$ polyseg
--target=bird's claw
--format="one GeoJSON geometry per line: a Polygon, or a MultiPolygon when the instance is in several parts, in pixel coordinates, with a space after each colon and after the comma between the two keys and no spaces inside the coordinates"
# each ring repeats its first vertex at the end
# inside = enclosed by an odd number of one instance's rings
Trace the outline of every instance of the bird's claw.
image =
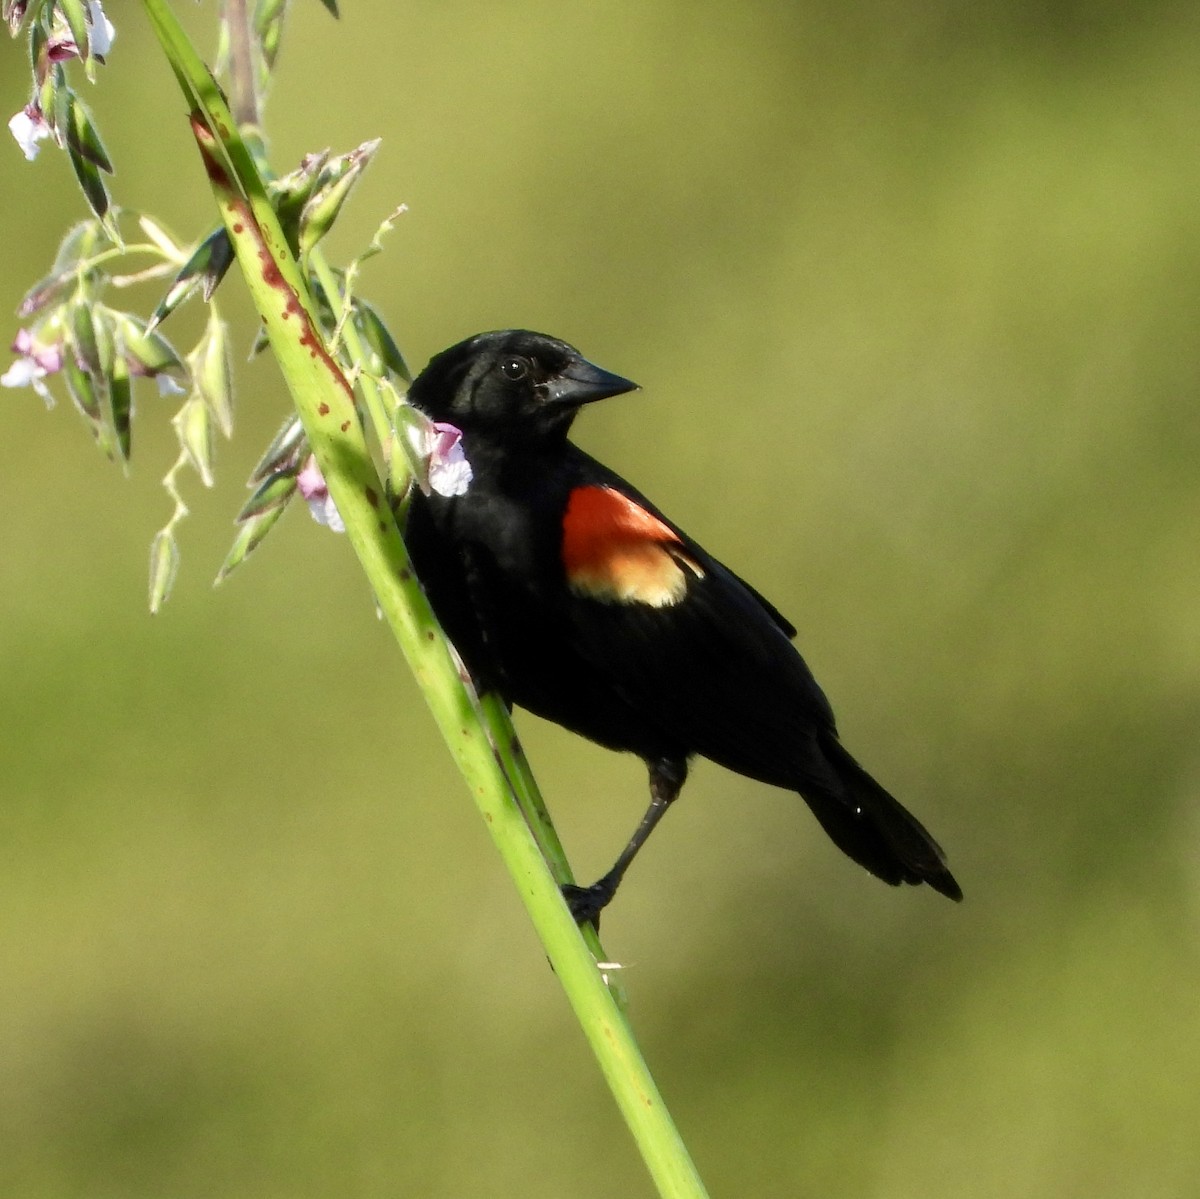
{"type": "Polygon", "coordinates": [[[567,883],[561,887],[562,894],[576,923],[580,925],[591,923],[595,929],[599,930],[601,912],[613,898],[614,890],[604,879],[587,887],[567,883]]]}

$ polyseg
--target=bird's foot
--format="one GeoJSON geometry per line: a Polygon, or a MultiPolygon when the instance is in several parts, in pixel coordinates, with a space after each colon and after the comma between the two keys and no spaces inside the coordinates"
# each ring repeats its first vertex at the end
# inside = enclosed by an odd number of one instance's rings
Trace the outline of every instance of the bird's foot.
{"type": "Polygon", "coordinates": [[[562,894],[577,924],[582,925],[590,922],[598,932],[600,923],[600,913],[611,901],[615,893],[616,887],[609,879],[605,878],[587,887],[568,884],[561,887],[562,894]]]}

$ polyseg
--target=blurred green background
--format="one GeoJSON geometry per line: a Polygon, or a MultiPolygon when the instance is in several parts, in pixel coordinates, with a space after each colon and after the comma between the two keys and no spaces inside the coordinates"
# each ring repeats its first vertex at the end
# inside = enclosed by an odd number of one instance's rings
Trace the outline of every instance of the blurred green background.
{"type": "MultiPolygon", "coordinates": [[[[714,1196],[1186,1198],[1200,1193],[1200,407],[1199,9],[1192,3],[647,3],[399,5],[348,0],[336,24],[314,3],[298,4],[267,115],[280,170],[314,148],[386,139],[330,247],[349,256],[398,201],[411,208],[362,280],[415,363],[475,330],[523,324],[562,336],[645,390],[587,412],[578,436],[789,613],[854,752],[936,831],[968,896],[964,905],[879,885],[832,850],[798,799],[702,765],[604,923],[646,1052],[714,1196]]],[[[293,511],[247,568],[212,592],[247,472],[287,407],[272,363],[242,368],[237,441],[222,448],[214,493],[189,480],[181,578],[162,616],[145,613],[148,541],[170,512],[158,481],[173,457],[166,401],[143,394],[129,480],[101,459],[67,403],[47,414],[31,392],[4,392],[0,646],[0,1194],[25,1197],[642,1196],[652,1191],[483,828],[372,605],[348,547],[293,511]]],[[[211,206],[174,85],[134,4],[109,0],[119,38],[90,100],[118,167],[116,194],[193,238],[211,225],[211,206]]],[[[605,870],[644,805],[643,768],[527,718],[520,727],[580,875],[605,870]]],[[[0,185],[6,228],[0,308],[10,314],[82,207],[61,154],[26,164],[6,139],[0,185]]],[[[4,116],[26,101],[23,50],[7,45],[0,64],[4,116]]],[[[246,347],[251,315],[233,279],[222,292],[246,347]]],[[[214,6],[179,10],[210,48],[214,6]]],[[[200,314],[183,312],[165,330],[187,346],[200,314]]]]}

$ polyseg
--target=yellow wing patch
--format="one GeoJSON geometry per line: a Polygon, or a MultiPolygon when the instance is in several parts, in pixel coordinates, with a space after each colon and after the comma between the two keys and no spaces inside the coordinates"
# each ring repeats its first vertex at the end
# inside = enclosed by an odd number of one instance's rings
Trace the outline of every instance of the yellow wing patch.
{"type": "Polygon", "coordinates": [[[573,490],[563,520],[562,555],[569,585],[575,593],[608,602],[642,603],[656,607],[668,606],[681,600],[687,592],[688,576],[703,577],[703,569],[687,554],[678,535],[661,520],[618,491],[610,487],[590,486],[573,490]]]}

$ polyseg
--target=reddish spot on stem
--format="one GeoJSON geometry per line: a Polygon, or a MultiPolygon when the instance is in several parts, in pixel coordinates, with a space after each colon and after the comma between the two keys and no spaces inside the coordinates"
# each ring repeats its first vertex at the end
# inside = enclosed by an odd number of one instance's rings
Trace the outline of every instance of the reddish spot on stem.
{"type": "Polygon", "coordinates": [[[198,112],[194,111],[189,115],[190,124],[200,152],[205,171],[213,184],[225,191],[232,190],[228,175],[211,150],[214,140],[213,135],[198,112]]]}
{"type": "Polygon", "coordinates": [[[340,431],[345,433],[349,430],[351,423],[348,419],[340,424],[340,431]]]}
{"type": "Polygon", "coordinates": [[[328,404],[324,402],[321,402],[318,407],[318,413],[322,416],[328,415],[330,410],[328,404]]]}
{"type": "Polygon", "coordinates": [[[365,495],[369,503],[373,508],[377,508],[379,503],[379,498],[374,489],[368,486],[365,490],[365,495]]]}
{"type": "MultiPolygon", "coordinates": [[[[352,389],[338,365],[325,349],[322,339],[296,293],[283,276],[270,253],[271,240],[255,218],[251,207],[246,199],[239,195],[233,181],[212,149],[215,138],[201,114],[194,110],[188,115],[206,172],[229,216],[231,230],[236,236],[248,238],[255,246],[263,282],[271,288],[281,292],[285,302],[282,319],[287,320],[294,312],[301,326],[299,344],[308,349],[311,358],[320,360],[329,374],[349,400],[353,398],[352,389]]],[[[228,138],[228,131],[218,127],[221,136],[228,138]]]]}

